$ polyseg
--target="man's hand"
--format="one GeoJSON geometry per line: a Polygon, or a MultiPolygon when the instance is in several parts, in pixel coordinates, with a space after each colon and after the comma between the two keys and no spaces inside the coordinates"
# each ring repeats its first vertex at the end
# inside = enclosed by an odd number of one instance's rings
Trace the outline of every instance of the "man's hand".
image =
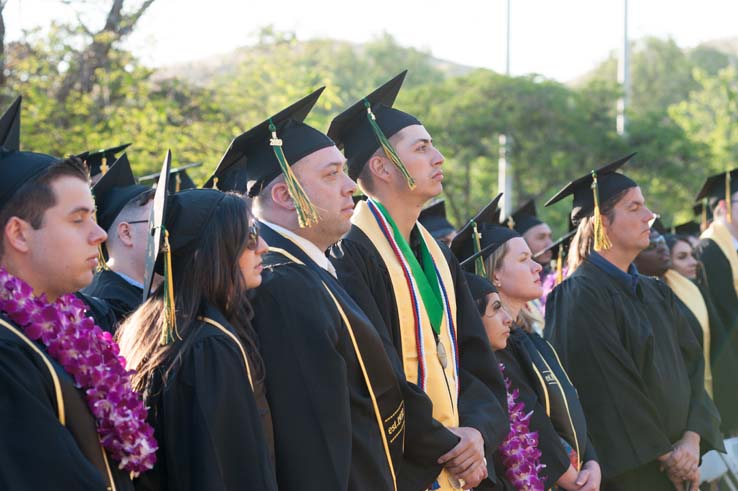
{"type": "Polygon", "coordinates": [[[438,459],[438,463],[444,465],[447,471],[459,480],[463,479],[465,483],[465,488],[472,488],[478,486],[487,476],[486,461],[484,457],[484,441],[479,431],[473,428],[467,427],[448,428],[448,429],[460,438],[459,443],[448,452],[438,459]]]}
{"type": "Polygon", "coordinates": [[[700,450],[699,446],[700,438],[698,434],[690,431],[686,431],[681,439],[674,444],[670,457],[662,463],[668,474],[682,480],[688,480],[699,471],[699,454],[700,450]]]}
{"type": "Polygon", "coordinates": [[[601,472],[599,464],[595,461],[591,460],[584,463],[581,470],[578,475],[575,482],[578,487],[578,491],[599,491],[601,482],[601,472]]]}

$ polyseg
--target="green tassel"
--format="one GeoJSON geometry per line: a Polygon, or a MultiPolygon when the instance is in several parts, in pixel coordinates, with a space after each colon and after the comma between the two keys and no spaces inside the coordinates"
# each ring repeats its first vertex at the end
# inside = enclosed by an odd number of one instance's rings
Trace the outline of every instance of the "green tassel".
{"type": "Polygon", "coordinates": [[[282,147],[282,140],[277,138],[276,127],[270,119],[269,124],[269,130],[271,134],[270,144],[279,163],[282,172],[285,178],[289,193],[295,205],[298,217],[298,223],[301,228],[310,227],[318,223],[320,218],[316,209],[298,181],[285,157],[282,147]]]}
{"type": "MultiPolygon", "coordinates": [[[[481,249],[481,236],[478,231],[477,225],[475,221],[471,222],[473,229],[473,244],[474,254],[480,253],[481,249]]],[[[486,269],[483,258],[480,254],[475,260],[475,274],[486,278],[487,276],[486,269]]]]}
{"type": "Polygon", "coordinates": [[[364,99],[364,104],[367,110],[367,117],[372,128],[382,148],[387,156],[395,165],[407,181],[408,185],[411,190],[415,188],[415,182],[394,148],[384,134],[376,121],[376,117],[371,110],[371,106],[368,100],[364,99]]]}

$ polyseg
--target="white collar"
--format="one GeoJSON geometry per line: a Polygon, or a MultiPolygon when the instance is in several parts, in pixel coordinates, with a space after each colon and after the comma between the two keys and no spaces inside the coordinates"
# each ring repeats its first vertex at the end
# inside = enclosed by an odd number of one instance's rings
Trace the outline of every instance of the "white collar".
{"type": "Polygon", "coordinates": [[[266,220],[260,219],[259,221],[293,242],[316,264],[330,273],[335,277],[336,275],[336,270],[325,253],[316,245],[310,241],[281,226],[275,224],[266,220]]]}

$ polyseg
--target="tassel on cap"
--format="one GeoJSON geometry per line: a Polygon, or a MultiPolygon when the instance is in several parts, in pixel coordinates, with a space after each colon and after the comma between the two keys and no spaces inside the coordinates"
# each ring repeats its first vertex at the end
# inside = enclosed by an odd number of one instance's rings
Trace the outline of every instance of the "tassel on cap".
{"type": "Polygon", "coordinates": [[[217,176],[213,178],[212,187],[212,189],[218,189],[219,178],[217,176]]]}
{"type": "Polygon", "coordinates": [[[386,155],[395,165],[407,181],[408,186],[411,190],[415,188],[415,182],[394,148],[384,134],[376,121],[376,117],[372,111],[370,102],[366,99],[363,100],[367,111],[367,115],[370,125],[386,155]]]}
{"type": "Polygon", "coordinates": [[[727,212],[727,219],[728,223],[732,223],[732,204],[731,181],[731,171],[726,171],[725,184],[725,197],[727,212]]]}
{"type": "MultiPolygon", "coordinates": [[[[480,253],[481,248],[481,235],[478,231],[477,225],[475,221],[472,221],[473,233],[473,240],[472,238],[473,244],[474,254],[480,253]]],[[[475,274],[486,278],[487,275],[484,260],[480,254],[475,260],[475,274]]]]}
{"type": "Polygon", "coordinates": [[[706,230],[708,226],[707,221],[708,221],[707,216],[708,208],[708,198],[704,198],[702,201],[701,217],[700,226],[701,231],[705,231],[706,230]]]}
{"type": "Polygon", "coordinates": [[[282,147],[282,140],[277,137],[276,127],[270,118],[269,125],[269,130],[271,134],[270,144],[277,159],[288,188],[288,191],[295,205],[298,217],[298,223],[301,228],[309,227],[318,223],[320,217],[316,209],[303,189],[298,181],[285,157],[282,147]]]}
{"type": "Polygon", "coordinates": [[[562,242],[558,248],[558,255],[556,261],[556,285],[560,284],[563,280],[563,259],[564,247],[562,242]]]}
{"type": "Polygon", "coordinates": [[[164,324],[159,341],[160,346],[167,345],[173,342],[176,338],[180,340],[182,339],[178,332],[176,322],[176,309],[173,284],[172,271],[171,249],[168,238],[170,233],[163,227],[162,228],[164,239],[163,245],[161,250],[164,254],[163,289],[164,287],[164,324]]]}
{"type": "Polygon", "coordinates": [[[508,228],[512,230],[514,230],[516,223],[512,216],[509,216],[507,219],[506,223],[508,228]]]}
{"type": "Polygon", "coordinates": [[[602,222],[602,218],[600,210],[599,196],[598,181],[596,172],[592,171],[592,187],[594,199],[594,247],[595,251],[598,251],[610,249],[612,245],[604,229],[602,222]]]}
{"type": "Polygon", "coordinates": [[[107,172],[109,168],[107,164],[107,158],[104,156],[103,156],[101,161],[100,170],[102,175],[105,175],[107,172]]]}

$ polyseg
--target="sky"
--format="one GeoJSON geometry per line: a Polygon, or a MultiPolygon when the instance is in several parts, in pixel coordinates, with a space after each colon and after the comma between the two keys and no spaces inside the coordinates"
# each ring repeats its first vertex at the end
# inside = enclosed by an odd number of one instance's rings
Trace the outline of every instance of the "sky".
{"type": "MultiPolygon", "coordinates": [[[[387,32],[401,44],[431,52],[435,57],[466,65],[504,72],[506,63],[506,24],[507,0],[316,0],[311,3],[304,0],[260,1],[248,0],[155,0],[126,45],[149,66],[164,66],[220,54],[253,42],[255,32],[261,27],[271,25],[278,30],[296,32],[298,39],[330,38],[365,43],[387,32]]],[[[536,73],[564,82],[574,79],[591,69],[623,44],[624,0],[511,0],[510,70],[513,75],[536,73]]],[[[630,39],[648,36],[671,37],[682,47],[693,47],[704,41],[738,36],[738,2],[733,0],[628,0],[630,39]]],[[[78,12],[95,28],[102,25],[110,0],[69,0],[70,6],[59,0],[9,0],[4,14],[8,40],[18,39],[23,29],[48,26],[52,20],[74,20],[78,12]]],[[[143,0],[126,0],[134,6],[143,0]]]]}

